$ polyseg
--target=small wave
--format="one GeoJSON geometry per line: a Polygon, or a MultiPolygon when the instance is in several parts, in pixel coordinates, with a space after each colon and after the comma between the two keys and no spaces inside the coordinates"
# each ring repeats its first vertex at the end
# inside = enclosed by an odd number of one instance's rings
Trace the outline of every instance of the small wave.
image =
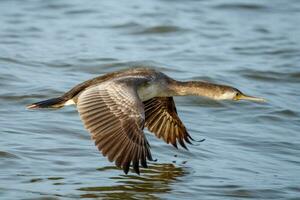
{"type": "Polygon", "coordinates": [[[288,109],[283,109],[281,110],[275,111],[271,113],[273,115],[285,117],[299,117],[299,114],[295,111],[288,109]]]}
{"type": "Polygon", "coordinates": [[[119,24],[110,26],[110,28],[117,28],[115,29],[122,28],[137,28],[141,27],[141,25],[135,22],[126,22],[128,23],[119,24]]]}
{"type": "Polygon", "coordinates": [[[256,198],[254,199],[263,198],[271,198],[271,199],[285,193],[281,191],[276,189],[255,189],[251,190],[247,189],[242,189],[242,188],[240,189],[231,190],[227,191],[224,191],[224,195],[228,196],[229,197],[233,197],[238,198],[236,197],[245,198],[256,198]]]}
{"type": "Polygon", "coordinates": [[[50,1],[46,3],[50,3],[49,4],[41,6],[41,7],[38,8],[40,9],[51,10],[58,11],[56,10],[61,10],[69,8],[73,8],[74,6],[75,5],[67,4],[68,3],[54,2],[50,1]]]}
{"type": "Polygon", "coordinates": [[[256,26],[255,31],[263,34],[269,34],[270,33],[270,29],[269,31],[266,27],[257,27],[256,26]]]}
{"type": "Polygon", "coordinates": [[[64,14],[69,15],[82,15],[91,14],[98,13],[98,11],[93,9],[83,9],[79,10],[72,10],[64,12],[64,14]]]}
{"type": "Polygon", "coordinates": [[[88,73],[97,74],[99,73],[99,69],[102,69],[102,72],[107,73],[112,71],[123,70],[126,68],[130,68],[147,67],[156,69],[160,71],[167,72],[179,72],[181,73],[183,71],[173,68],[169,67],[165,65],[160,64],[152,61],[145,60],[143,61],[139,61],[119,62],[110,62],[98,65],[86,66],[84,69],[84,71],[88,73]]]}
{"type": "Polygon", "coordinates": [[[24,63],[24,60],[21,61],[20,59],[7,57],[0,57],[0,61],[3,61],[9,63],[18,64],[22,65],[26,65],[29,63],[25,62],[24,63]]]}
{"type": "Polygon", "coordinates": [[[2,151],[0,151],[0,158],[20,158],[16,155],[8,152],[2,151]]]}
{"type": "Polygon", "coordinates": [[[42,32],[42,29],[35,26],[29,26],[31,27],[27,27],[27,28],[23,30],[26,32],[36,33],[39,32],[37,33],[42,32]]]}
{"type": "Polygon", "coordinates": [[[258,4],[242,3],[231,3],[233,4],[227,3],[223,3],[225,4],[221,4],[214,6],[214,8],[228,10],[248,10],[253,11],[260,10],[258,11],[265,10],[268,8],[264,5],[258,4]]]}
{"type": "MultiPolygon", "coordinates": [[[[274,47],[267,45],[255,45],[257,46],[252,46],[234,47],[232,48],[235,52],[241,55],[245,55],[249,56],[254,55],[254,56],[259,55],[265,55],[276,56],[281,56],[282,58],[286,58],[291,56],[295,56],[299,55],[299,50],[295,48],[287,47],[274,47]]],[[[275,41],[281,39],[279,38],[263,37],[265,38],[260,38],[261,41],[267,41],[267,40],[271,41],[275,41]]]]}
{"type": "Polygon", "coordinates": [[[77,61],[83,63],[94,63],[109,62],[114,62],[118,61],[117,59],[108,57],[105,57],[101,58],[77,58],[77,61]]]}
{"type": "Polygon", "coordinates": [[[146,28],[145,29],[140,31],[134,32],[134,34],[163,34],[179,32],[181,32],[187,30],[177,26],[160,25],[159,26],[155,26],[146,28]]]}
{"type": "Polygon", "coordinates": [[[286,82],[295,83],[299,82],[300,72],[289,72],[291,73],[284,72],[266,71],[261,71],[255,70],[248,69],[244,70],[235,70],[236,73],[241,74],[241,75],[250,79],[261,81],[276,82],[280,81],[281,82],[286,82]]]}

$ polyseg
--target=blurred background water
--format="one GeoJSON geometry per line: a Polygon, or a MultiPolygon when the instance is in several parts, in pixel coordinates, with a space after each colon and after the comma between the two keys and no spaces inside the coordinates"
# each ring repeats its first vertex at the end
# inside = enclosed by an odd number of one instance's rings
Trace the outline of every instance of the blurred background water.
{"type": "Polygon", "coordinates": [[[78,198],[103,199],[247,199],[300,199],[300,97],[300,0],[201,0],[106,1],[54,0],[50,1],[36,0],[0,0],[0,199],[74,199],[78,198]],[[82,124],[74,107],[51,111],[29,111],[24,108],[26,104],[59,95],[81,82],[96,76],[135,65],[134,61],[143,61],[161,70],[172,77],[181,80],[204,80],[233,85],[248,94],[267,98],[269,102],[262,104],[247,102],[216,102],[194,97],[175,98],[179,114],[192,136],[197,139],[207,139],[202,144],[189,147],[190,151],[178,150],[157,139],[146,130],[147,135],[152,147],[152,155],[159,160],[153,163],[138,176],[132,173],[125,175],[98,152],[82,124]]]}

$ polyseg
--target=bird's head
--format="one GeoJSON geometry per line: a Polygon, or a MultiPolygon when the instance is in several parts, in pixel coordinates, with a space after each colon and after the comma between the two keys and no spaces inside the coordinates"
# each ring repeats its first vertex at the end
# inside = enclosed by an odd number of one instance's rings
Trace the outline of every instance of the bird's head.
{"type": "Polygon", "coordinates": [[[261,102],[265,102],[266,100],[262,98],[251,96],[247,95],[243,93],[239,90],[233,87],[227,86],[226,85],[223,89],[222,95],[218,96],[221,97],[218,99],[227,100],[232,100],[236,101],[241,100],[247,100],[261,102]]]}

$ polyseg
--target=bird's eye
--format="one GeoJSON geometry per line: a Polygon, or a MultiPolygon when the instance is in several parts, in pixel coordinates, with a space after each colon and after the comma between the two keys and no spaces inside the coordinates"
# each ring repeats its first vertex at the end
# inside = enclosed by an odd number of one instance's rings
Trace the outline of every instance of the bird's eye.
{"type": "Polygon", "coordinates": [[[234,100],[239,100],[240,95],[241,94],[237,92],[235,95],[234,100]]]}

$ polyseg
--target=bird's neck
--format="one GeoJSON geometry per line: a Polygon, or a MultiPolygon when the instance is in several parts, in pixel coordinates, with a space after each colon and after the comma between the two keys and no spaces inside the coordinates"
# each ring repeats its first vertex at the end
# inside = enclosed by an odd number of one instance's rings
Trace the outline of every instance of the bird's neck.
{"type": "Polygon", "coordinates": [[[221,95],[222,97],[223,92],[223,88],[224,86],[212,83],[205,82],[201,81],[180,81],[172,80],[169,85],[169,90],[173,97],[174,96],[201,96],[213,99],[219,99],[221,95]]]}

